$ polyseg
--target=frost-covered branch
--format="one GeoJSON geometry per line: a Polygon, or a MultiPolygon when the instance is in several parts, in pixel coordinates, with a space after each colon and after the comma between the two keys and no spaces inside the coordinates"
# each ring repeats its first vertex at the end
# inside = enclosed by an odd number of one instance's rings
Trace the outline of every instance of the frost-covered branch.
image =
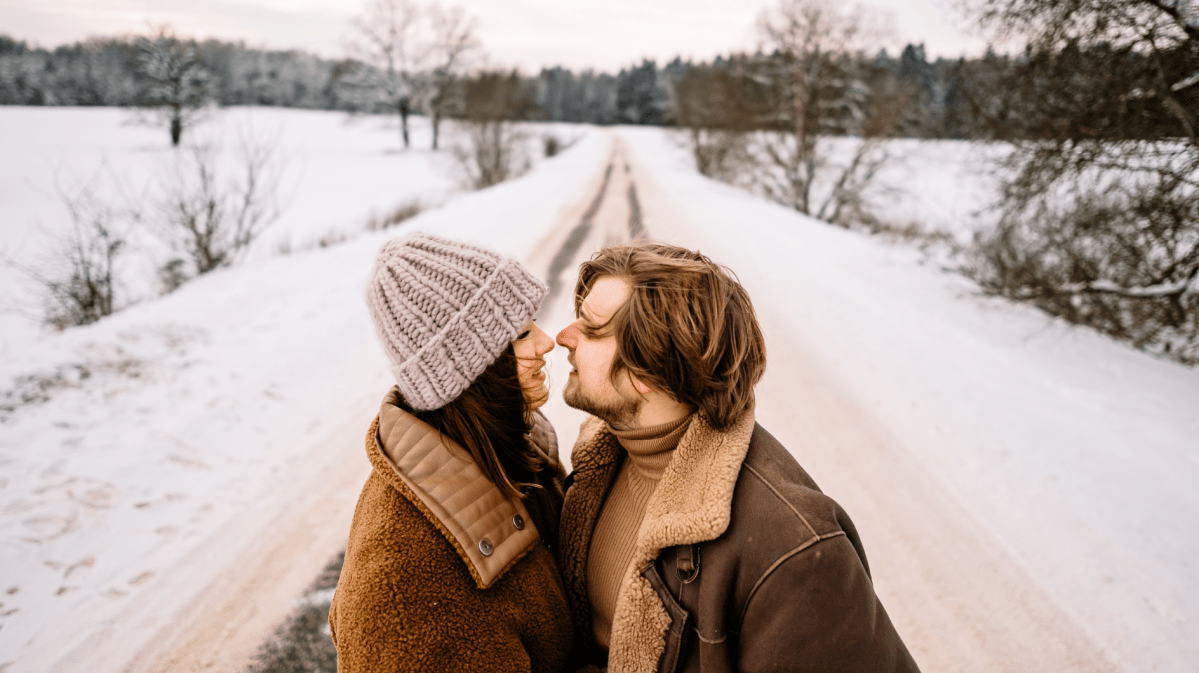
{"type": "Polygon", "coordinates": [[[1126,287],[1108,280],[1097,280],[1084,283],[1067,284],[1055,289],[1060,292],[1071,294],[1094,293],[1102,293],[1113,294],[1133,298],[1163,298],[1180,296],[1189,292],[1199,292],[1199,264],[1187,276],[1171,282],[1139,287],[1126,287]]]}

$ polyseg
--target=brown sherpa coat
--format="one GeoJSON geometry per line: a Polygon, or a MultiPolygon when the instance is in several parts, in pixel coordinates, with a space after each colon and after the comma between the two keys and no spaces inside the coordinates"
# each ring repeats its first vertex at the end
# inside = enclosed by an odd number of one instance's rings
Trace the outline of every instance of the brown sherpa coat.
{"type": "MultiPolygon", "coordinates": [[[[570,650],[574,628],[553,555],[533,522],[556,515],[506,498],[473,461],[469,452],[398,406],[398,396],[393,388],[366,437],[367,454],[374,468],[361,494],[352,523],[344,564],[328,618],[342,673],[394,671],[470,671],[555,672],[562,668],[570,650]]],[[[556,462],[556,440],[547,421],[540,415],[530,440],[556,462]]],[[[560,478],[562,469],[555,464],[553,475],[560,478]]]]}
{"type": "MultiPolygon", "coordinates": [[[[648,503],[618,595],[606,663],[609,673],[692,672],[915,672],[917,668],[874,593],[862,545],[847,513],[820,491],[792,456],[756,422],[751,409],[725,431],[715,430],[700,413],[694,417],[648,503]]],[[[574,656],[574,666],[606,664],[590,637],[586,565],[592,533],[624,452],[604,422],[591,418],[584,423],[572,455],[575,472],[563,506],[559,559],[575,618],[581,650],[574,656]]]]}

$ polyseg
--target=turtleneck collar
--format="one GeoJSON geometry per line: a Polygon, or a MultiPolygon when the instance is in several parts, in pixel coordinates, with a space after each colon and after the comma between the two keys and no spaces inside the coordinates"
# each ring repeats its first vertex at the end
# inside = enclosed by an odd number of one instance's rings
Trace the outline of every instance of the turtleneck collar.
{"type": "Polygon", "coordinates": [[[693,414],[680,419],[655,426],[624,430],[608,427],[628,454],[630,462],[645,478],[655,481],[660,479],[670,461],[673,451],[688,427],[693,414]]]}

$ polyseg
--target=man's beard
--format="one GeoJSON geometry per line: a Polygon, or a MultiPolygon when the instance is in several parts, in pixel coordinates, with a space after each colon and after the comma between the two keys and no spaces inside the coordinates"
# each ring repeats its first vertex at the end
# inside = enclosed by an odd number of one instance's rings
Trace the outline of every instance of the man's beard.
{"type": "Polygon", "coordinates": [[[625,398],[617,394],[617,400],[608,402],[597,400],[589,396],[583,391],[581,382],[577,378],[568,383],[563,394],[563,398],[567,405],[593,415],[607,422],[612,427],[626,427],[634,420],[644,401],[642,398],[625,398]]]}

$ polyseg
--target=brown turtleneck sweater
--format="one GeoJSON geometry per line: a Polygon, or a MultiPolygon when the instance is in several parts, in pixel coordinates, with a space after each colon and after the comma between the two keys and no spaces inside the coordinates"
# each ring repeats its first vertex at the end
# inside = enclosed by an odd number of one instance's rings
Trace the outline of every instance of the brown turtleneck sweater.
{"type": "Polygon", "coordinates": [[[610,429],[627,453],[604,503],[593,534],[588,557],[587,583],[593,621],[593,634],[598,645],[607,650],[618,593],[634,551],[635,542],[648,502],[671,459],[674,450],[689,425],[690,416],[661,425],[631,430],[610,429]]]}

